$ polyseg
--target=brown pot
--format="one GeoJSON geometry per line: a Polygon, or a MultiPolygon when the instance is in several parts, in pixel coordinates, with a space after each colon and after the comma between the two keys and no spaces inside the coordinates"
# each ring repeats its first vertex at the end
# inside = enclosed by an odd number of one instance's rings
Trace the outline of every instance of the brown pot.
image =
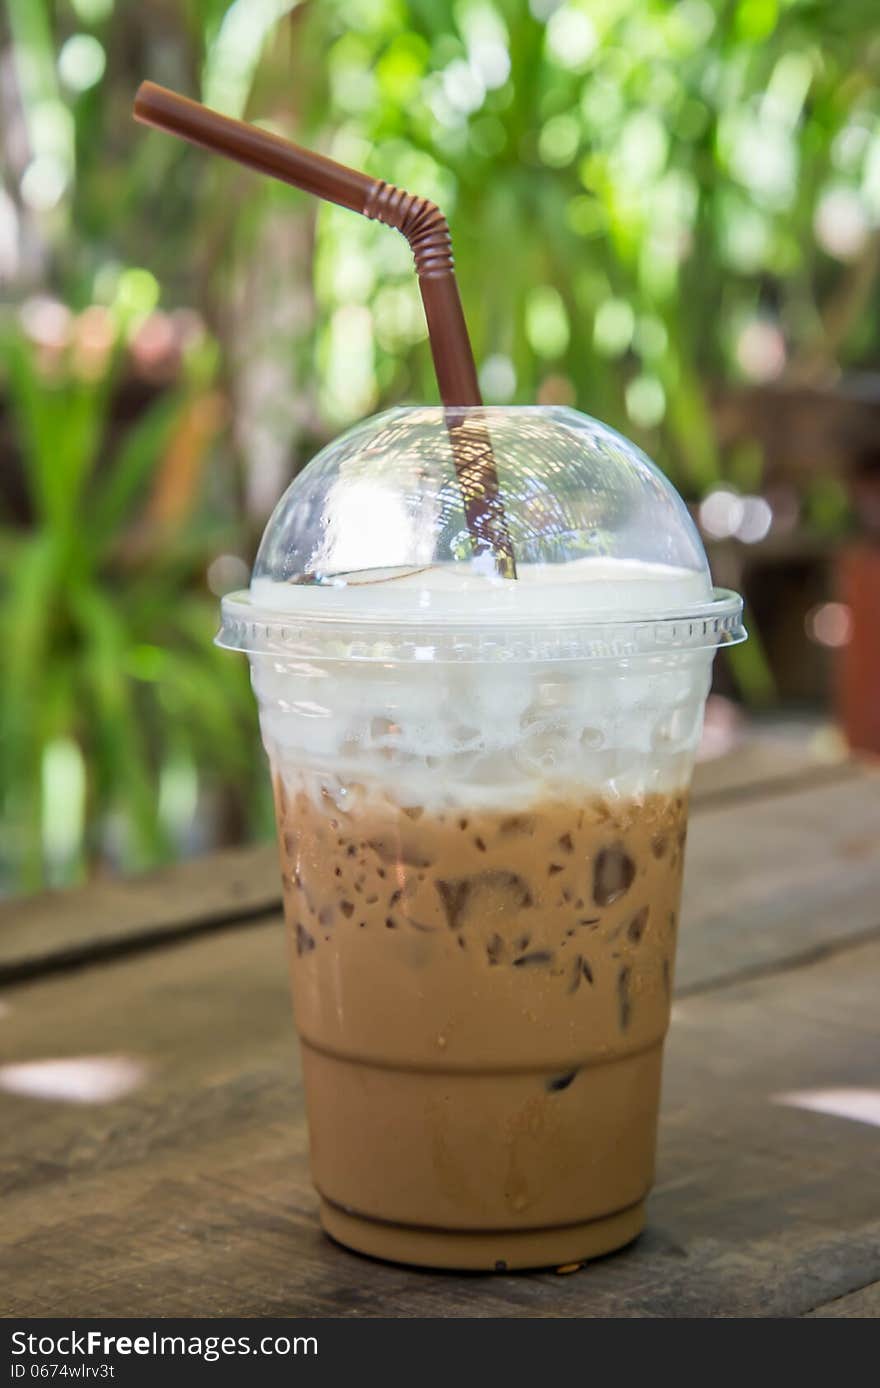
{"type": "Polygon", "coordinates": [[[862,542],[849,545],[840,552],[837,559],[837,588],[840,600],[850,609],[851,627],[848,643],[840,649],[835,682],[835,698],[837,713],[850,746],[854,749],[880,756],[880,544],[862,542]]]}

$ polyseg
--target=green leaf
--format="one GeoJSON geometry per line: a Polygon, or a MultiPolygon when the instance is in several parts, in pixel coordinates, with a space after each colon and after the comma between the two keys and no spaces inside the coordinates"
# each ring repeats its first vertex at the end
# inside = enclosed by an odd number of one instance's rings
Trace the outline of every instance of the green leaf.
{"type": "Polygon", "coordinates": [[[76,514],[83,486],[94,464],[104,424],[108,383],[57,382],[44,378],[37,368],[33,352],[24,338],[17,338],[7,348],[10,400],[22,448],[29,463],[27,475],[35,508],[44,522],[59,535],[67,535],[76,530],[76,514]]]}
{"type": "Polygon", "coordinates": [[[0,789],[8,818],[17,825],[23,846],[20,869],[24,885],[32,887],[39,884],[42,870],[40,829],[41,815],[40,765],[42,752],[40,719],[43,675],[52,658],[51,633],[57,552],[52,535],[37,535],[17,547],[16,563],[0,599],[0,637],[5,655],[0,665],[0,789]]]}
{"type": "Polygon", "coordinates": [[[110,794],[126,812],[134,836],[135,860],[145,863],[163,856],[168,850],[158,819],[157,776],[150,759],[146,723],[139,718],[133,695],[132,682],[125,672],[127,641],[125,628],[109,599],[95,587],[77,593],[73,606],[84,643],[83,674],[85,688],[94,704],[96,749],[103,781],[110,794]]]}
{"type": "Polygon", "coordinates": [[[107,476],[99,484],[89,518],[89,528],[96,548],[100,548],[117,534],[129,518],[128,512],[141,495],[163,455],[175,425],[180,416],[185,397],[181,392],[169,392],[156,400],[127,432],[124,441],[107,469],[107,476]]]}

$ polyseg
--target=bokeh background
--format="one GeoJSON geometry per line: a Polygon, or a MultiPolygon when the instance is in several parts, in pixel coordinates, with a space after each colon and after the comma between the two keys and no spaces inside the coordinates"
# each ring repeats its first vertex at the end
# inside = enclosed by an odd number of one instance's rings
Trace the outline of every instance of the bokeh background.
{"type": "Polygon", "coordinates": [[[265,518],[287,481],[324,442],[364,414],[399,401],[437,399],[417,288],[403,238],[133,125],[133,90],[147,76],[439,201],[451,220],[459,276],[487,402],[569,402],[630,434],[668,471],[695,511],[719,581],[746,592],[752,640],[719,663],[713,719],[718,744],[743,720],[805,721],[817,735],[879,753],[880,471],[880,29],[874,0],[282,0],[0,0],[0,281],[0,892],[68,884],[95,873],[136,869],[271,831],[271,806],[244,662],[212,648],[219,594],[244,583],[265,518]]]}

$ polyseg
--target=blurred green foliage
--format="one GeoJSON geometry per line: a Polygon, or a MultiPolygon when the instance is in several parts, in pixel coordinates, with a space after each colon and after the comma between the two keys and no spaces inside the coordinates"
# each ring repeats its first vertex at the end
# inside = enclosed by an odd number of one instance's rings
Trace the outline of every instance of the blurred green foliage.
{"type": "MultiPolygon", "coordinates": [[[[0,193],[0,273],[13,288],[0,322],[0,503],[0,619],[7,657],[2,675],[4,864],[7,882],[65,881],[106,860],[131,865],[161,860],[188,839],[204,797],[244,787],[248,814],[268,823],[256,786],[263,775],[243,664],[209,648],[216,603],[205,576],[213,554],[248,562],[268,507],[288,477],[322,441],[362,414],[394,400],[437,398],[407,245],[384,229],[132,125],[133,89],[145,75],[264,124],[440,202],[451,222],[462,291],[487,401],[569,401],[635,435],[695,500],[723,478],[757,489],[765,466],[758,446],[718,447],[710,397],[717,383],[833,382],[840,370],[876,362],[880,188],[880,38],[870,0],[368,0],[5,0],[4,172],[0,193]],[[201,318],[185,330],[172,313],[196,305],[201,318]]],[[[815,523],[839,527],[846,509],[833,482],[816,486],[808,507],[815,523]]]]}
{"type": "MultiPolygon", "coordinates": [[[[723,470],[707,406],[707,388],[716,379],[770,380],[785,367],[805,379],[821,379],[876,352],[876,227],[880,219],[880,43],[869,0],[844,0],[833,6],[772,0],[580,3],[386,3],[314,7],[340,17],[327,57],[335,131],[330,149],[390,180],[433,194],[451,216],[459,274],[488,399],[564,398],[638,435],[693,496],[723,470]]],[[[404,251],[377,228],[330,208],[319,213],[317,243],[319,387],[325,410],[342,423],[390,393],[428,394],[432,387],[415,292],[404,251]],[[344,366],[356,351],[360,366],[354,393],[344,366]]]]}
{"type": "Polygon", "coordinates": [[[203,342],[189,348],[174,387],[160,393],[115,440],[107,423],[121,357],[117,346],[125,314],[91,308],[72,324],[62,346],[34,343],[15,333],[2,341],[7,403],[25,459],[31,525],[4,529],[1,555],[0,637],[5,655],[0,672],[0,780],[4,803],[3,867],[8,878],[25,886],[77,879],[91,862],[110,860],[141,867],[171,857],[195,814],[200,772],[212,783],[226,775],[247,795],[254,771],[251,698],[245,675],[212,646],[216,607],[200,590],[206,563],[228,541],[228,531],[192,509],[192,478],[223,412],[209,388],[213,353],[203,342]]]}

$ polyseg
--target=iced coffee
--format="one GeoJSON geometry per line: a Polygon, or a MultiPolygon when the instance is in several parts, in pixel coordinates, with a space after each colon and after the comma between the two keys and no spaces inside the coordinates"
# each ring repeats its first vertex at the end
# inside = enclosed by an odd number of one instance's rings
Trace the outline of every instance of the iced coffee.
{"type": "MultiPolygon", "coordinates": [[[[301,1040],[314,1174],[326,1227],[346,1243],[404,1261],[472,1267],[537,1265],[585,1257],[638,1232],[653,1168],[662,1043],[668,1020],[687,817],[687,785],[709,666],[704,657],[655,658],[641,669],[611,660],[603,670],[535,663],[383,670],[336,668],[321,717],[313,678],[290,669],[254,673],[263,709],[283,697],[285,711],[263,718],[273,768],[296,1018],[301,1040]]],[[[581,581],[674,584],[675,575],[605,565],[581,581]]],[[[516,596],[540,609],[541,584],[525,569],[516,596]]],[[[386,575],[379,583],[451,583],[450,574],[386,575]]]]}
{"type": "MultiPolygon", "coordinates": [[[[226,638],[250,651],[252,677],[274,784],[295,1017],[300,1039],[314,1178],[326,1231],[352,1248],[405,1263],[486,1270],[567,1264],[617,1248],[640,1232],[653,1172],[663,1043],[669,1017],[687,823],[688,789],[714,651],[740,610],[720,611],[702,565],[597,554],[518,564],[516,581],[502,581],[451,559],[350,570],[323,584],[282,565],[316,516],[306,508],[293,516],[285,544],[272,550],[226,638]]],[[[361,492],[362,523],[372,497],[361,492]]]]}
{"type": "Polygon", "coordinates": [[[399,408],[363,422],[318,453],[282,496],[264,533],[249,590],[224,597],[219,644],[248,654],[274,780],[297,1020],[302,1042],[314,1174],[326,1230],[352,1247],[398,1260],[467,1268],[516,1267],[577,1260],[622,1245],[640,1229],[652,1165],[662,1040],[668,1014],[690,773],[714,649],[744,639],[738,595],[713,588],[703,545],[676,489],[636,446],[598,421],[563,407],[484,408],[454,272],[448,222],[434,203],[147,82],[135,97],[136,119],[403,232],[414,255],[442,408],[399,408]]]}

